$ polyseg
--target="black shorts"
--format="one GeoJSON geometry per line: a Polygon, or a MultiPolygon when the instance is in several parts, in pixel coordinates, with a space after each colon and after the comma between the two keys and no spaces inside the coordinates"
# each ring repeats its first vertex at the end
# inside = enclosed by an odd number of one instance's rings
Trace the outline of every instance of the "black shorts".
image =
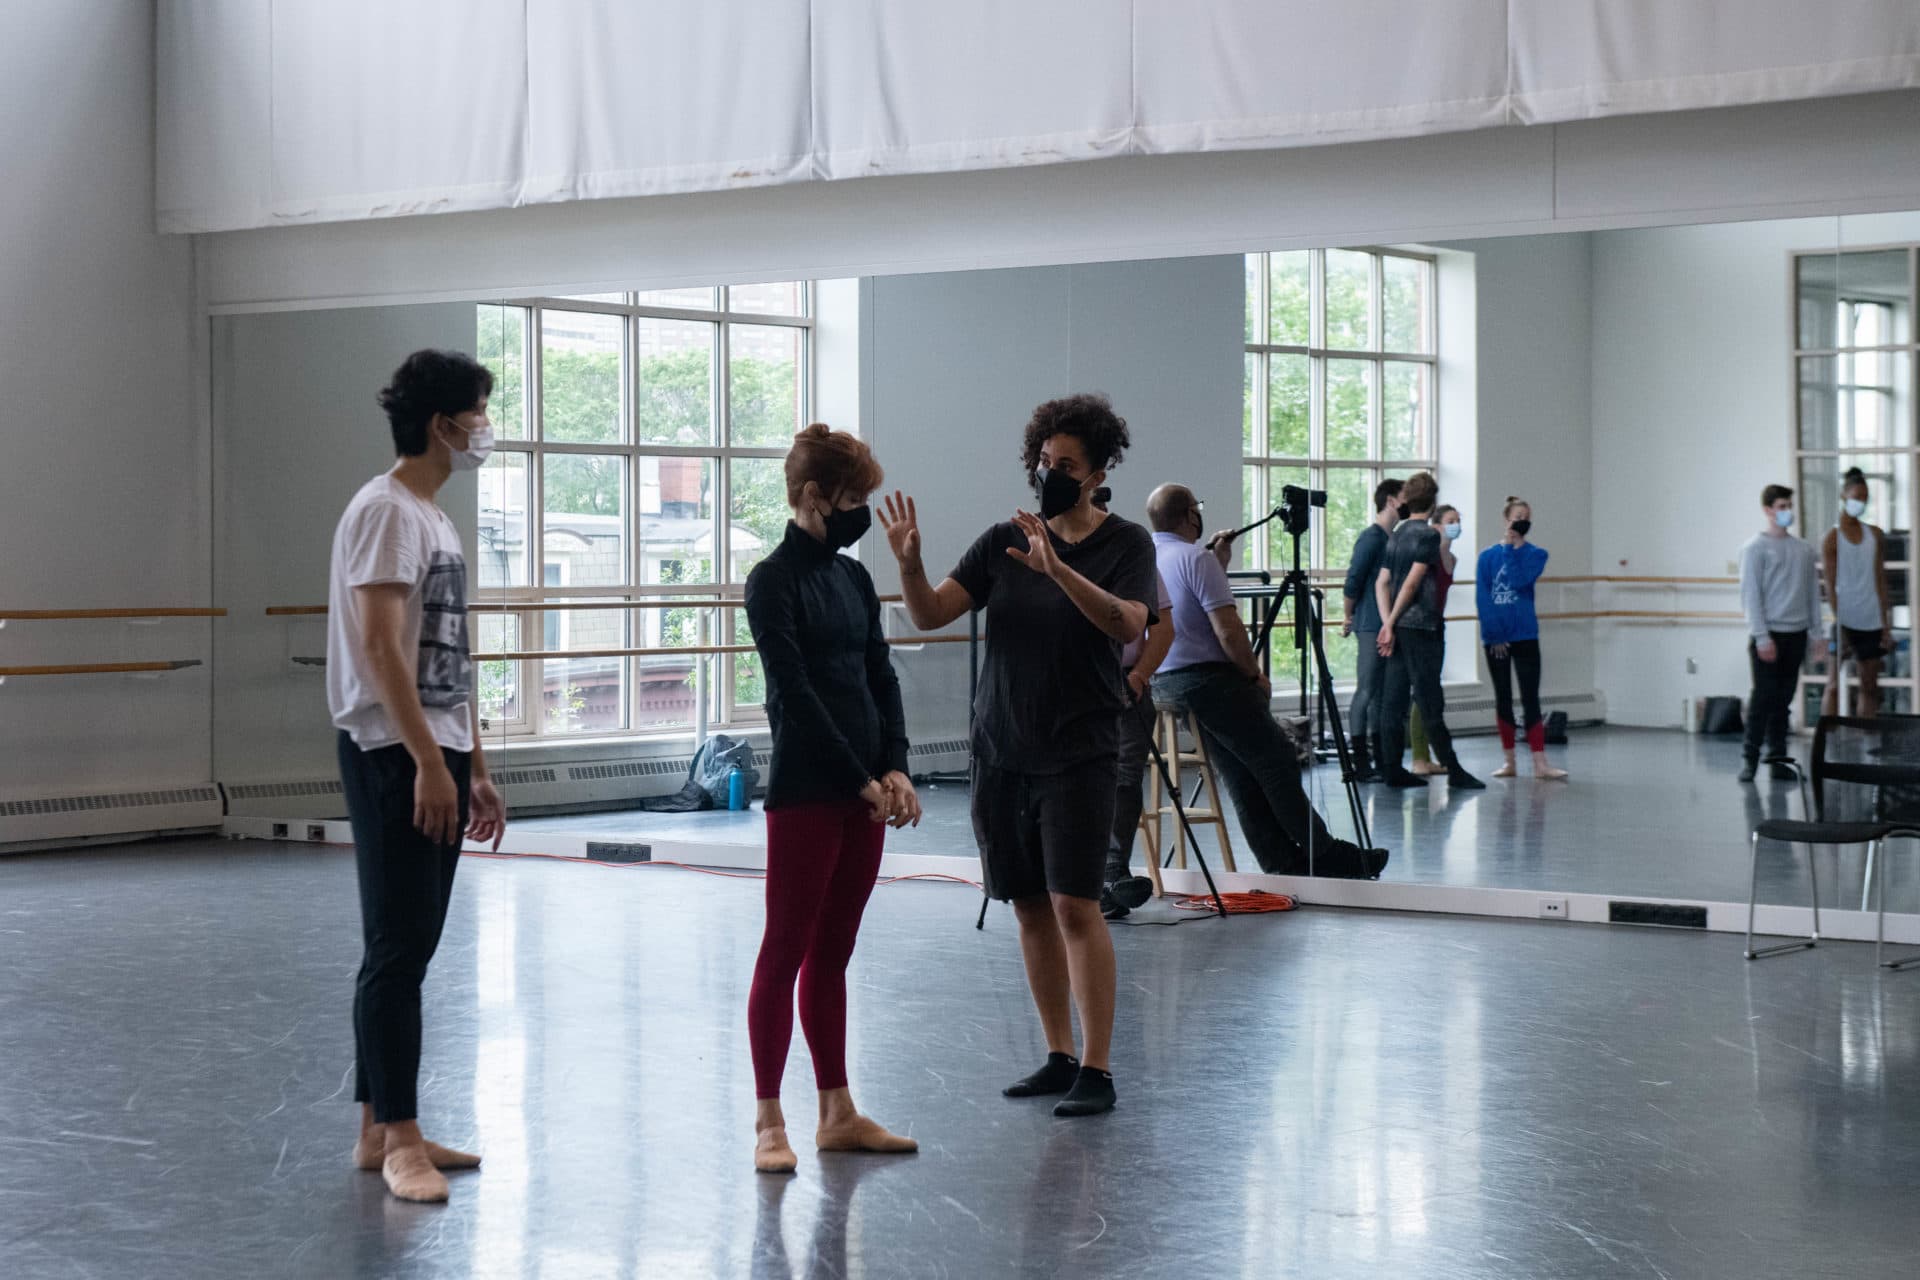
{"type": "Polygon", "coordinates": [[[1861,661],[1875,661],[1884,657],[1886,652],[1883,642],[1883,633],[1879,630],[1857,630],[1842,626],[1841,631],[1842,656],[1861,661]]]}
{"type": "Polygon", "coordinates": [[[1116,801],[1117,760],[1107,756],[1050,775],[1007,772],[975,760],[971,788],[972,821],[982,861],[985,891],[999,901],[1035,897],[1049,892],[1098,901],[1105,884],[1104,868],[1116,801]]]}

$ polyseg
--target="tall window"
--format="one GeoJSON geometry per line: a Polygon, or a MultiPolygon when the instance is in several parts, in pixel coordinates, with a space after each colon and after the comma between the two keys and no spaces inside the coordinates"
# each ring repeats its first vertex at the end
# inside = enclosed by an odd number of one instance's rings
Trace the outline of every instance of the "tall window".
{"type": "MultiPolygon", "coordinates": [[[[1279,505],[1285,484],[1326,491],[1329,498],[1300,547],[1302,564],[1310,569],[1344,571],[1354,541],[1372,516],[1371,491],[1384,477],[1401,476],[1437,465],[1435,271],[1433,258],[1392,249],[1327,249],[1252,254],[1246,257],[1243,508],[1249,521],[1279,505]]],[[[1281,571],[1292,567],[1292,542],[1275,521],[1241,550],[1241,568],[1281,571]]],[[[1326,633],[1330,663],[1339,677],[1352,678],[1355,643],[1332,627],[1326,633]]],[[[1276,640],[1275,673],[1294,673],[1292,650],[1276,640]]],[[[1329,618],[1340,616],[1339,587],[1328,584],[1329,618]]]]}
{"type": "MultiPolygon", "coordinates": [[[[1804,537],[1817,544],[1836,523],[1841,476],[1857,466],[1867,477],[1871,502],[1863,520],[1885,530],[1897,644],[1884,669],[1882,707],[1889,712],[1911,713],[1916,705],[1907,598],[1917,445],[1913,388],[1919,350],[1913,324],[1915,245],[1841,252],[1800,253],[1795,260],[1795,450],[1798,474],[1796,501],[1804,537]]],[[[1805,682],[1807,698],[1815,708],[1829,675],[1818,671],[1805,682]]]]}
{"type": "MultiPolygon", "coordinates": [[[[573,607],[478,614],[476,642],[481,651],[660,649],[751,642],[742,609],[580,607],[657,598],[736,596],[749,571],[781,537],[788,517],[781,460],[811,409],[811,290],[801,282],[543,298],[477,308],[477,349],[497,378],[490,408],[499,446],[480,476],[479,602],[557,601],[573,607]]],[[[759,717],[765,686],[756,656],[746,653],[700,663],[692,654],[596,656],[483,664],[481,709],[494,727],[510,734],[545,736],[669,731],[694,725],[704,696],[709,724],[759,717]]]]}

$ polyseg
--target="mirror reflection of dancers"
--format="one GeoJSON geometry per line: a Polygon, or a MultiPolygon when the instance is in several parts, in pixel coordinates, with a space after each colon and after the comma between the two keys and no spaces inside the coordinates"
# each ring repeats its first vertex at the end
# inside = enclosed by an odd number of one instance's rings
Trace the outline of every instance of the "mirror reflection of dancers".
{"type": "Polygon", "coordinates": [[[1077,395],[1039,405],[1025,429],[1022,462],[1041,502],[1038,516],[1023,510],[982,533],[938,587],[925,573],[915,503],[896,492],[880,513],[899,566],[910,619],[923,631],[938,630],[974,608],[987,610],[984,668],[974,708],[972,814],[988,895],[1013,903],[1027,975],[1049,1050],[1046,1064],[1003,1091],[1011,1097],[1065,1094],[1054,1115],[1085,1116],[1109,1110],[1116,1100],[1109,1062],[1116,982],[1115,952],[1099,906],[1116,799],[1119,717],[1125,710],[1120,649],[1146,632],[1158,593],[1151,537],[1138,525],[1095,508],[1092,498],[1131,442],[1127,427],[1104,396],[1077,395]],[[1072,1012],[1077,1003],[1084,1042],[1075,1057],[1072,1012]]]}
{"type": "Polygon", "coordinates": [[[745,587],[745,610],[767,681],[766,705],[773,741],[765,807],[767,827],[766,925],[749,998],[748,1023],[756,1086],[756,1170],[791,1173],[798,1162],[786,1135],[779,1090],[791,1040],[797,979],[799,1014],[813,1060],[819,1103],[818,1150],[905,1153],[918,1146],[859,1113],[851,1098],[846,1073],[846,971],[880,863],[886,822],[917,825],[922,810],[906,771],[908,744],[901,698],[869,573],[857,560],[837,553],[859,541],[872,523],[867,498],[884,476],[866,443],[816,423],[799,434],[784,464],[788,499],[794,513],[781,543],[753,570],[745,587]]]}

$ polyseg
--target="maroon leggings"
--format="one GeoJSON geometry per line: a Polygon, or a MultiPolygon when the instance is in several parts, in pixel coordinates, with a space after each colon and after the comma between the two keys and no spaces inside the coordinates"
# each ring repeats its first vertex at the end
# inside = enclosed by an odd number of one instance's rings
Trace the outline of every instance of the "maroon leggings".
{"type": "Polygon", "coordinates": [[[766,813],[768,844],[765,932],[755,968],[748,1004],[748,1023],[757,1099],[778,1099],[791,1039],[796,978],[800,1019],[812,1056],[817,1090],[846,1087],[846,975],[864,908],[875,884],[886,826],[869,820],[867,806],[859,801],[783,807],[766,813]]]}

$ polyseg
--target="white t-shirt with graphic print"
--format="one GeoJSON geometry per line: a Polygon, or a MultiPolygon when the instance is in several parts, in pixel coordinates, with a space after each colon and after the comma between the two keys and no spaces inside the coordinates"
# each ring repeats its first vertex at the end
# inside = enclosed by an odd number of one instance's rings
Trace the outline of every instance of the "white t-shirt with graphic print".
{"type": "Polygon", "coordinates": [[[345,509],[333,540],[330,577],[327,688],[333,725],[348,732],[362,750],[370,751],[400,743],[401,737],[385,706],[364,642],[358,586],[404,583],[408,590],[403,648],[417,651],[417,688],[430,730],[440,746],[460,753],[474,750],[471,710],[474,676],[468,639],[466,566],[458,531],[440,507],[417,496],[390,473],[365,484],[345,509]]]}

